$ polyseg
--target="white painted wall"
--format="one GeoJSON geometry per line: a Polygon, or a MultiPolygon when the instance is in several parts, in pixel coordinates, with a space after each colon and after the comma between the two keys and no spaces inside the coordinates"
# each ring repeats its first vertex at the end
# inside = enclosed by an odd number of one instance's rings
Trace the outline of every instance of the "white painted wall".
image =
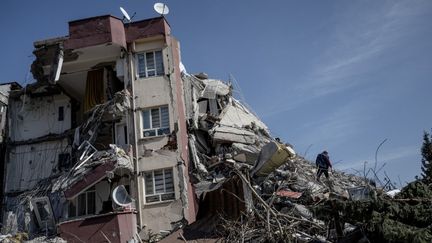
{"type": "Polygon", "coordinates": [[[70,98],[63,94],[58,95],[34,98],[31,98],[27,96],[21,96],[21,100],[11,100],[9,107],[10,113],[9,121],[10,137],[12,141],[23,141],[40,137],[50,134],[60,134],[71,128],[71,111],[70,98]],[[62,106],[64,110],[64,116],[63,121],[58,121],[59,109],[62,106]]]}
{"type": "Polygon", "coordinates": [[[33,188],[39,181],[57,173],[58,169],[58,155],[69,151],[67,138],[62,140],[50,141],[34,144],[17,146],[10,149],[9,158],[6,167],[5,192],[29,190],[33,188]]]}

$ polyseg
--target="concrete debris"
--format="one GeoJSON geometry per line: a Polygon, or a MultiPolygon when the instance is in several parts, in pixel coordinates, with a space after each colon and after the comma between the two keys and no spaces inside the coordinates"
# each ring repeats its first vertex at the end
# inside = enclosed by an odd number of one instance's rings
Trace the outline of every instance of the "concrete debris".
{"type": "Polygon", "coordinates": [[[64,191],[67,197],[73,197],[82,191],[74,191],[72,195],[69,193],[69,189],[79,182],[84,180],[85,184],[81,189],[85,189],[104,178],[105,177],[110,177],[108,172],[125,171],[131,171],[133,170],[130,158],[125,151],[115,145],[111,144],[111,150],[107,151],[98,151],[87,161],[77,164],[78,166],[73,167],[69,173],[64,174],[53,181],[52,192],[60,191],[64,191]],[[96,168],[104,168],[100,170],[96,170],[96,168]]]}
{"type": "Polygon", "coordinates": [[[27,242],[28,238],[28,235],[25,233],[16,233],[12,235],[11,234],[1,235],[0,236],[0,242],[5,243],[16,243],[27,242]]]}
{"type": "Polygon", "coordinates": [[[2,233],[15,235],[18,231],[17,215],[11,211],[10,211],[6,213],[8,214],[7,215],[5,221],[6,221],[5,225],[4,223],[2,229],[2,233]]]}
{"type": "Polygon", "coordinates": [[[349,188],[348,191],[349,195],[351,200],[366,200],[370,198],[370,196],[371,190],[367,187],[365,187],[361,186],[363,187],[359,187],[349,188]]]}
{"type": "Polygon", "coordinates": [[[203,79],[203,83],[205,84],[205,87],[203,91],[202,90],[201,98],[212,99],[216,99],[216,95],[223,96],[228,95],[231,91],[231,87],[218,80],[207,79],[203,79]]]}
{"type": "Polygon", "coordinates": [[[254,133],[240,128],[230,127],[218,126],[216,127],[215,127],[209,131],[209,135],[213,137],[213,143],[217,144],[232,143],[237,142],[235,143],[250,144],[254,144],[256,141],[256,137],[254,133]]]}
{"type": "Polygon", "coordinates": [[[60,237],[48,237],[42,236],[32,239],[33,240],[23,241],[26,243],[41,243],[45,242],[50,243],[66,243],[68,242],[60,237]]]}
{"type": "MultiPolygon", "coordinates": [[[[227,242],[264,241],[332,242],[336,239],[352,238],[359,224],[343,227],[337,210],[327,213],[329,218],[325,221],[317,215],[315,207],[326,202],[337,200],[354,202],[359,200],[364,201],[372,201],[375,189],[369,185],[369,181],[355,176],[334,171],[330,179],[323,183],[315,181],[316,169],[314,165],[297,155],[291,145],[272,138],[265,124],[242,104],[231,96],[230,85],[218,80],[209,80],[207,76],[183,74],[185,94],[192,99],[186,101],[186,109],[189,120],[189,141],[191,157],[194,165],[192,172],[195,182],[195,192],[200,201],[201,217],[209,217],[213,214],[222,215],[218,237],[224,238],[227,242]],[[233,192],[237,189],[226,190],[235,177],[242,185],[242,193],[233,192]],[[234,205],[231,200],[237,200],[243,210],[233,214],[234,205]],[[228,204],[226,197],[212,197],[217,192],[232,198],[228,204]],[[206,198],[212,198],[210,205],[206,198]]],[[[358,231],[360,236],[364,238],[363,231],[358,231]]]]}
{"type": "Polygon", "coordinates": [[[283,189],[276,191],[276,195],[282,197],[286,197],[295,199],[299,199],[302,195],[302,193],[300,192],[294,192],[289,190],[283,189]]]}
{"type": "MultiPolygon", "coordinates": [[[[203,96],[206,85],[207,76],[183,75],[186,92],[197,92],[190,97],[201,97],[193,101],[200,109],[194,109],[194,103],[187,104],[191,122],[189,128],[192,134],[200,134],[199,145],[194,135],[190,135],[191,147],[191,154],[194,159],[195,191],[205,209],[204,214],[215,213],[221,215],[217,236],[228,242],[374,242],[378,239],[386,241],[396,239],[368,228],[368,221],[343,210],[339,204],[349,205],[354,209],[357,204],[373,205],[383,198],[382,189],[378,188],[368,179],[336,171],[332,172],[330,179],[323,182],[316,181],[316,168],[312,163],[297,155],[291,145],[282,143],[270,136],[267,127],[250,111],[228,94],[217,92],[203,96]],[[239,214],[227,213],[233,203],[228,203],[224,197],[212,198],[214,204],[225,205],[221,208],[205,204],[206,198],[218,191],[222,195],[230,196],[242,203],[244,210],[239,214]],[[239,178],[243,186],[243,193],[234,195],[224,187],[233,178],[239,178]],[[216,100],[218,105],[216,111],[209,106],[216,100]]],[[[411,227],[406,240],[416,234],[411,227]]],[[[212,79],[212,86],[225,87],[221,84],[216,86],[216,81],[212,79]]]]}
{"type": "Polygon", "coordinates": [[[291,159],[295,157],[295,153],[294,150],[284,145],[280,144],[276,142],[271,142],[263,146],[260,152],[259,156],[251,173],[252,175],[256,175],[261,177],[265,177],[274,171],[282,165],[286,163],[291,159]]]}

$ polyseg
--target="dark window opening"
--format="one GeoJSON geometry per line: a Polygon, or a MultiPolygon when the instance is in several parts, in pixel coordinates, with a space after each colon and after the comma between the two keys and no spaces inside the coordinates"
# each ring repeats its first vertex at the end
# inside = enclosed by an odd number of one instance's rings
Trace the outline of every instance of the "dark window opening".
{"type": "Polygon", "coordinates": [[[63,153],[58,155],[58,167],[60,171],[64,171],[69,169],[71,165],[70,154],[68,153],[63,153]]]}
{"type": "Polygon", "coordinates": [[[58,121],[63,121],[64,119],[64,108],[65,107],[61,106],[59,107],[58,108],[58,121]]]}
{"type": "Polygon", "coordinates": [[[123,127],[124,137],[124,141],[125,139],[124,143],[127,144],[128,144],[128,140],[127,142],[128,138],[127,129],[127,126],[125,126],[123,127]]]}

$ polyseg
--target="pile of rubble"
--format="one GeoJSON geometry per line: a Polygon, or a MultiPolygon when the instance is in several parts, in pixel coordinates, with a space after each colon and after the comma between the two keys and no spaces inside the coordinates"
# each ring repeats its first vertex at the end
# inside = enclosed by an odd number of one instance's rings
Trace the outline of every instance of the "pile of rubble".
{"type": "MultiPolygon", "coordinates": [[[[336,171],[331,174],[330,179],[323,182],[316,182],[316,168],[314,164],[297,155],[291,145],[271,137],[268,128],[249,109],[232,97],[232,86],[221,81],[208,78],[205,74],[194,75],[184,74],[185,95],[190,103],[186,103],[186,111],[189,118],[189,144],[193,167],[192,173],[197,195],[200,201],[200,209],[197,219],[207,220],[211,219],[211,224],[198,221],[195,225],[189,226],[184,230],[201,231],[201,237],[209,237],[209,233],[228,242],[375,242],[431,242],[431,222],[432,210],[426,207],[432,197],[419,200],[417,195],[404,196],[402,192],[395,199],[368,179],[336,171]],[[410,214],[416,215],[420,212],[424,216],[414,220],[410,214]]],[[[186,233],[180,238],[189,240],[186,233]]]]}
{"type": "MultiPolygon", "coordinates": [[[[331,179],[323,183],[317,183],[314,178],[316,171],[312,163],[298,157],[283,165],[265,178],[249,178],[250,172],[233,168],[233,175],[237,176],[250,189],[251,195],[249,206],[238,217],[234,219],[228,215],[220,214],[215,227],[217,233],[215,237],[221,238],[228,242],[431,242],[432,238],[432,186],[416,181],[403,188],[401,192],[394,197],[382,189],[374,187],[369,180],[335,171],[331,175],[331,179]]],[[[239,196],[237,200],[247,201],[239,196]]]]}

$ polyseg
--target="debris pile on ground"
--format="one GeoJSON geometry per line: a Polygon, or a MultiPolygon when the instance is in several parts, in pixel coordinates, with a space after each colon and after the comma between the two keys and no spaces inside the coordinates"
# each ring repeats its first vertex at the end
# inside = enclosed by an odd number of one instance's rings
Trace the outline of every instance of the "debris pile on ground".
{"type": "Polygon", "coordinates": [[[220,236],[228,242],[432,242],[432,236],[432,186],[419,181],[408,184],[402,191],[393,198],[389,196],[381,189],[373,187],[368,184],[369,180],[338,172],[333,173],[330,180],[324,184],[314,182],[314,166],[302,158],[298,158],[283,166],[270,175],[263,181],[257,184],[257,180],[247,180],[247,172],[240,175],[244,183],[251,188],[253,199],[253,204],[250,211],[245,212],[235,220],[222,220],[219,229],[220,236]],[[358,190],[362,193],[363,197],[359,197],[358,190]]]}
{"type": "Polygon", "coordinates": [[[330,180],[316,181],[316,168],[314,164],[297,155],[291,145],[283,143],[278,139],[272,138],[266,125],[244,105],[232,96],[232,86],[221,81],[208,78],[206,74],[192,75],[184,74],[186,104],[186,110],[189,120],[189,144],[193,168],[192,173],[197,195],[200,201],[200,210],[198,214],[198,223],[191,227],[196,231],[212,233],[228,242],[392,242],[431,242],[431,210],[429,206],[432,198],[426,186],[410,184],[400,192],[392,191],[387,194],[384,189],[378,187],[369,179],[335,171],[330,174],[330,180]],[[212,218],[216,214],[219,221],[210,225],[200,223],[200,219],[212,218]],[[196,225],[205,225],[198,229],[196,225]],[[213,229],[202,229],[209,226],[213,229]]]}
{"type": "MultiPolygon", "coordinates": [[[[236,172],[251,191],[253,202],[249,211],[244,212],[238,220],[223,220],[221,229],[219,229],[221,236],[230,242],[254,241],[261,242],[284,242],[288,241],[307,242],[314,241],[322,242],[331,241],[328,233],[331,220],[320,220],[313,212],[314,207],[330,200],[348,201],[350,197],[347,189],[352,188],[367,187],[367,181],[355,176],[338,172],[333,172],[330,180],[324,183],[317,182],[315,178],[316,169],[313,164],[298,156],[296,158],[286,163],[264,178],[254,178],[248,179],[248,171],[236,172]]],[[[329,214],[330,218],[335,214],[329,214]]]]}

